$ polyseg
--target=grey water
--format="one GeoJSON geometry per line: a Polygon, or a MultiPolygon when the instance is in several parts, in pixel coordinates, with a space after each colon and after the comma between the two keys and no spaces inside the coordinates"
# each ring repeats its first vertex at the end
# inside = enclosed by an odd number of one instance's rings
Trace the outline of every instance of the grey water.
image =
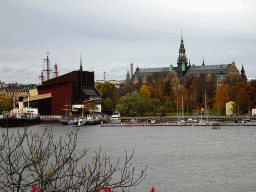
{"type": "MultiPolygon", "coordinates": [[[[147,164],[147,175],[144,181],[140,184],[130,189],[130,191],[136,191],[149,192],[153,185],[156,192],[183,191],[233,191],[256,191],[256,127],[252,126],[224,126],[219,129],[213,129],[209,126],[202,127],[196,126],[177,126],[129,127],[100,127],[100,124],[95,126],[82,126],[78,135],[77,151],[88,148],[88,156],[92,157],[101,146],[102,153],[106,153],[114,161],[120,158],[122,162],[125,156],[125,150],[130,155],[134,150],[133,162],[132,166],[136,167],[137,175],[147,164]]],[[[34,132],[43,132],[44,127],[51,126],[56,137],[66,134],[73,126],[53,125],[49,125],[39,124],[28,128],[34,132]]],[[[19,128],[12,128],[11,131],[14,132],[19,128]]],[[[7,131],[3,127],[0,132],[7,131]]]]}

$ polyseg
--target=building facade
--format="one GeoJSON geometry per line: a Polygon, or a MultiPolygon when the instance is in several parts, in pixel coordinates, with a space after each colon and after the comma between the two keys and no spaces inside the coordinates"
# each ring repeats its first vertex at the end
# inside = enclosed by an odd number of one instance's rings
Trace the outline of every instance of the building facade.
{"type": "MultiPolygon", "coordinates": [[[[205,63],[204,58],[202,64],[197,66],[195,64],[191,65],[187,58],[184,43],[183,37],[181,35],[181,40],[177,62],[177,66],[175,68],[172,64],[168,67],[156,68],[141,68],[137,67],[134,74],[130,74],[132,75],[131,82],[136,83],[139,81],[141,82],[145,81],[145,77],[147,78],[155,73],[160,72],[174,72],[179,80],[180,84],[184,84],[185,82],[185,77],[188,75],[195,78],[199,75],[201,76],[205,76],[206,77],[210,75],[215,81],[217,85],[221,85],[224,81],[226,75],[237,75],[237,73],[240,75],[234,61],[228,64],[224,64],[208,65],[205,63]]],[[[246,79],[245,71],[243,66],[242,65],[241,76],[246,79]]]]}

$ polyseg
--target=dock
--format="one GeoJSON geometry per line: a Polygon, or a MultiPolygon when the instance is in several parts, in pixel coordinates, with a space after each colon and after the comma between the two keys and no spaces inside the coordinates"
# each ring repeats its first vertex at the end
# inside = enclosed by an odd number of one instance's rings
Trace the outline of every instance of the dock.
{"type": "Polygon", "coordinates": [[[104,127],[130,127],[145,126],[152,126],[150,127],[155,126],[192,126],[192,124],[177,125],[177,124],[162,123],[156,124],[128,124],[123,123],[119,124],[102,124],[99,126],[104,127]]]}
{"type": "MultiPolygon", "coordinates": [[[[197,126],[206,127],[204,126],[217,127],[213,125],[217,123],[215,123],[203,125],[199,125],[198,123],[192,124],[194,123],[188,124],[184,124],[180,125],[175,123],[165,123],[147,124],[134,124],[123,123],[119,124],[101,124],[100,127],[129,127],[146,126],[150,127],[155,126],[166,126],[164,127],[173,126],[197,126]]],[[[219,130],[221,126],[256,126],[256,124],[254,123],[218,123],[218,128],[219,130]]]]}

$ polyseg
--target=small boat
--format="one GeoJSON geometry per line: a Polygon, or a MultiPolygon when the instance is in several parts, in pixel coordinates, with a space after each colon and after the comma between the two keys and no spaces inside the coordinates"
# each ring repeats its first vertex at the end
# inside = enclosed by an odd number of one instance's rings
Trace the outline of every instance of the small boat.
{"type": "Polygon", "coordinates": [[[121,123],[121,119],[120,114],[119,112],[114,112],[112,116],[111,117],[110,122],[114,124],[118,124],[121,123]]]}
{"type": "Polygon", "coordinates": [[[199,125],[209,125],[209,122],[205,120],[201,120],[199,123],[199,125]]]}
{"type": "Polygon", "coordinates": [[[246,119],[242,119],[241,122],[242,123],[246,123],[248,121],[246,119]]]}
{"type": "Polygon", "coordinates": [[[78,125],[78,120],[76,119],[72,120],[70,120],[68,121],[68,125],[78,125]]]}
{"type": "Polygon", "coordinates": [[[157,123],[155,119],[151,118],[148,118],[147,122],[151,124],[156,124],[157,123]]]}
{"type": "Polygon", "coordinates": [[[186,125],[186,122],[182,119],[178,121],[177,124],[178,125],[186,125]]]}
{"type": "Polygon", "coordinates": [[[138,122],[134,119],[131,119],[130,122],[130,124],[136,124],[138,122]]]}
{"type": "Polygon", "coordinates": [[[248,115],[245,120],[246,122],[250,121],[250,119],[248,115]]]}
{"type": "Polygon", "coordinates": [[[81,126],[86,124],[87,122],[87,118],[85,117],[79,117],[78,120],[78,125],[81,126]]]}
{"type": "Polygon", "coordinates": [[[74,119],[64,119],[62,122],[63,125],[78,125],[78,119],[76,118],[74,119]]]}

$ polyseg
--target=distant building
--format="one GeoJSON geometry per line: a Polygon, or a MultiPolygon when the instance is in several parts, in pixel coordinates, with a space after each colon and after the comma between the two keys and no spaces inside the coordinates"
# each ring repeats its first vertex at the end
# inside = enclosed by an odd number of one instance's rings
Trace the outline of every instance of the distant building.
{"type": "Polygon", "coordinates": [[[230,101],[226,103],[226,115],[228,116],[235,115],[233,112],[233,110],[235,102],[231,101],[230,101]]]}
{"type": "Polygon", "coordinates": [[[30,93],[29,91],[32,89],[36,88],[36,85],[32,84],[28,85],[15,83],[10,83],[7,85],[1,84],[0,93],[0,97],[8,97],[12,98],[12,99],[15,103],[15,107],[17,107],[19,103],[19,97],[21,97],[21,96],[25,98],[29,97],[30,93]]]}
{"type": "Polygon", "coordinates": [[[252,109],[252,116],[255,116],[256,114],[256,108],[252,109]]]}
{"type": "MultiPolygon", "coordinates": [[[[38,93],[40,95],[29,98],[29,103],[34,102],[34,105],[38,105],[40,115],[60,115],[65,116],[66,112],[70,115],[74,115],[78,116],[81,115],[82,108],[85,104],[89,102],[93,102],[98,108],[97,112],[101,112],[101,97],[95,88],[94,79],[94,72],[82,71],[82,64],[80,61],[80,70],[71,72],[43,82],[43,84],[37,87],[38,93]]],[[[28,101],[28,100],[24,100],[26,106],[28,101]]]]}
{"type": "MultiPolygon", "coordinates": [[[[142,82],[146,80],[148,76],[150,76],[157,72],[174,72],[179,80],[180,83],[183,84],[185,83],[185,77],[188,75],[192,77],[196,77],[200,74],[202,76],[210,76],[214,79],[217,84],[217,88],[218,87],[223,83],[226,76],[229,72],[229,75],[233,75],[238,73],[240,75],[238,70],[237,69],[234,60],[233,62],[229,64],[225,64],[207,65],[203,59],[202,65],[200,65],[196,66],[195,64],[191,65],[187,58],[186,53],[185,47],[184,45],[183,38],[181,35],[181,41],[179,51],[179,55],[177,61],[177,67],[174,67],[171,63],[169,67],[153,68],[139,68],[138,65],[131,79],[131,82],[135,83],[142,82]]],[[[243,66],[242,65],[241,76],[246,79],[245,71],[243,66]]]]}
{"type": "Polygon", "coordinates": [[[117,88],[123,89],[124,87],[125,80],[110,80],[106,81],[100,80],[96,80],[95,82],[96,86],[98,83],[102,83],[109,82],[115,85],[116,89],[117,88]]]}

